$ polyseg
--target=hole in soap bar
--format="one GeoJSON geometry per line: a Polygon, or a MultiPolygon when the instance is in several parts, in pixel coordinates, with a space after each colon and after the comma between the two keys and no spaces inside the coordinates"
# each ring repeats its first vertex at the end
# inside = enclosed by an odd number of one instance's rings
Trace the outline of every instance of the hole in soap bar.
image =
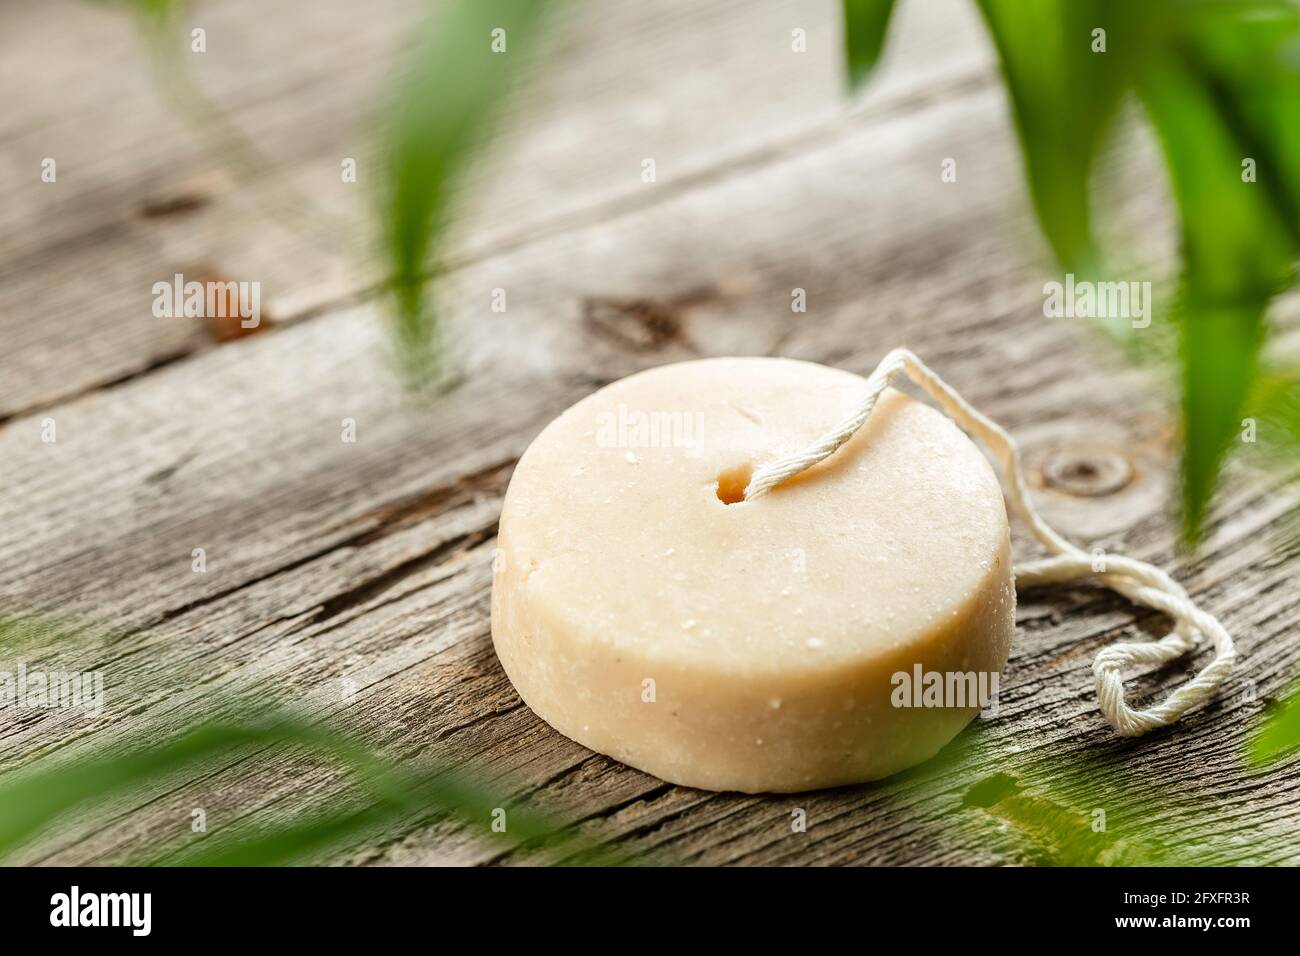
{"type": "Polygon", "coordinates": [[[752,476],[753,468],[751,464],[744,464],[720,473],[717,480],[716,494],[720,501],[728,505],[744,501],[744,492],[752,476]]]}

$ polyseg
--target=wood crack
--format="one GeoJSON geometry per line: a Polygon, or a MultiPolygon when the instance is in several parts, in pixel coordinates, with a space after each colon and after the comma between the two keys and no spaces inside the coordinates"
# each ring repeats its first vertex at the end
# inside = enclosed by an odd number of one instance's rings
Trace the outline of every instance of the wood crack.
{"type": "MultiPolygon", "coordinates": [[[[320,606],[311,619],[313,625],[324,623],[352,608],[358,607],[387,592],[403,580],[424,569],[438,566],[455,553],[472,549],[495,536],[496,521],[490,525],[449,539],[430,551],[403,561],[384,572],[326,600],[320,606]]],[[[403,597],[415,592],[404,592],[403,597]]]]}

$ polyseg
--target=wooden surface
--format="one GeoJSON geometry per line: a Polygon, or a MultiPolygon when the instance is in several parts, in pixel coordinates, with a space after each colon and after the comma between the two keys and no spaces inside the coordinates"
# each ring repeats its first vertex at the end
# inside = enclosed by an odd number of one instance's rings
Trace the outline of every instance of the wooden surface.
{"type": "MultiPolygon", "coordinates": [[[[72,660],[61,644],[29,648],[27,667],[104,670],[108,708],[98,720],[59,710],[0,716],[0,769],[33,768],[208,711],[224,690],[267,685],[319,716],[345,717],[379,751],[401,758],[437,758],[487,776],[505,804],[537,806],[593,837],[657,859],[704,864],[1005,864],[1077,860],[1042,819],[1078,824],[1091,862],[1129,862],[1160,846],[1208,863],[1300,861],[1300,761],[1247,771],[1242,750],[1300,665],[1296,492],[1245,454],[1229,475],[1199,556],[1177,550],[1171,480],[1176,471],[1171,394],[1155,371],[1128,364],[1087,321],[1044,319],[1041,285],[1052,274],[1028,211],[1004,95],[974,5],[954,0],[900,3],[886,64],[864,97],[848,102],[841,87],[835,4],[828,2],[606,2],[562,15],[545,68],[508,111],[497,150],[475,166],[437,290],[455,384],[432,401],[412,402],[396,384],[367,248],[368,110],[381,95],[416,5],[382,4],[362,18],[348,2],[199,4],[210,50],[195,66],[204,88],[275,163],[240,177],[160,100],[125,17],[100,5],[22,0],[0,12],[4,89],[0,191],[0,613],[39,613],[101,625],[107,634],[72,660]],[[700,355],[781,354],[866,372],[896,344],[906,344],[1023,442],[1043,514],[1074,539],[1161,563],[1231,630],[1240,668],[1216,700],[1171,729],[1133,742],[1116,738],[1096,711],[1089,661],[1107,642],[1160,631],[1160,620],[1092,588],[1022,593],[999,713],[964,734],[973,756],[880,784],[778,798],[714,794],[675,787],[591,753],[550,730],[519,701],[491,651],[489,603],[495,524],[514,462],[549,419],[598,386],[641,368],[700,355]],[[151,283],[200,268],[262,283],[270,330],[222,345],[196,321],[153,317],[151,283]],[[351,226],[325,243],[271,214],[271,195],[292,185],[351,226]],[[1125,487],[1096,496],[1071,461],[1131,468],[1125,487]],[[358,157],[361,183],[340,184],[339,162],[358,157]],[[39,182],[44,156],[58,160],[58,183],[39,182]],[[944,158],[958,160],[958,183],[939,182],[944,158]],[[790,51],[791,29],[807,29],[808,53],[790,51]],[[807,314],[790,312],[792,288],[807,290],[807,314]],[[490,311],[493,288],[508,290],[508,312],[490,311]],[[645,157],[656,159],[658,182],[640,181],[645,157]],[[807,810],[807,833],[791,832],[794,808],[807,810]],[[357,442],[341,442],[342,419],[357,421],[357,442]],[[191,572],[191,549],[202,547],[209,570],[191,572]],[[1102,835],[1087,826],[1099,807],[1110,822],[1102,835]],[[56,421],[57,443],[40,441],[45,419],[56,421]]],[[[94,817],[71,818],[19,853],[14,863],[113,863],[167,835],[188,836],[191,807],[206,808],[211,841],[347,801],[346,776],[310,760],[249,752],[215,772],[165,780],[94,817]]],[[[477,828],[430,813],[319,856],[321,863],[541,863],[546,852],[512,852],[477,828]]],[[[1115,228],[1158,268],[1169,256],[1168,211],[1142,146],[1114,155],[1115,228]]],[[[1183,666],[1137,677],[1136,693],[1154,696],[1187,676],[1183,666]]]]}

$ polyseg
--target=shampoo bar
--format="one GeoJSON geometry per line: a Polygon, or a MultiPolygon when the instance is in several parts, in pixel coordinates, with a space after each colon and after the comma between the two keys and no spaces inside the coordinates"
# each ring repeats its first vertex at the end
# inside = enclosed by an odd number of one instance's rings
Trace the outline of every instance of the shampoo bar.
{"type": "Polygon", "coordinates": [[[788,359],[738,358],[695,361],[661,367],[620,380],[574,405],[548,426],[526,451],[512,478],[501,514],[492,603],[492,638],[505,671],[527,704],[555,729],[583,745],[674,783],[716,790],[797,791],[872,780],[930,758],[979,712],[979,701],[951,697],[971,675],[995,679],[1007,659],[1015,605],[1006,511],[993,470],[971,441],[941,413],[892,389],[885,392],[865,426],[831,457],[753,501],[740,500],[753,467],[807,446],[848,413],[863,394],[864,380],[851,373],[788,359]],[[944,692],[923,695],[921,686],[938,674],[944,692]]]}

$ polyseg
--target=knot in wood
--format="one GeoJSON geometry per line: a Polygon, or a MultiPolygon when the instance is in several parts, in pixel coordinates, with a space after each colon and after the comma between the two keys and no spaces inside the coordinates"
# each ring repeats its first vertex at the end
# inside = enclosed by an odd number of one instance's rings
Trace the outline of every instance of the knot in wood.
{"type": "Polygon", "coordinates": [[[1068,494],[1080,497],[1099,497],[1114,494],[1129,485],[1134,475],[1133,465],[1125,455],[1115,450],[1094,448],[1067,448],[1054,451],[1042,464],[1042,476],[1048,486],[1068,494]]]}

